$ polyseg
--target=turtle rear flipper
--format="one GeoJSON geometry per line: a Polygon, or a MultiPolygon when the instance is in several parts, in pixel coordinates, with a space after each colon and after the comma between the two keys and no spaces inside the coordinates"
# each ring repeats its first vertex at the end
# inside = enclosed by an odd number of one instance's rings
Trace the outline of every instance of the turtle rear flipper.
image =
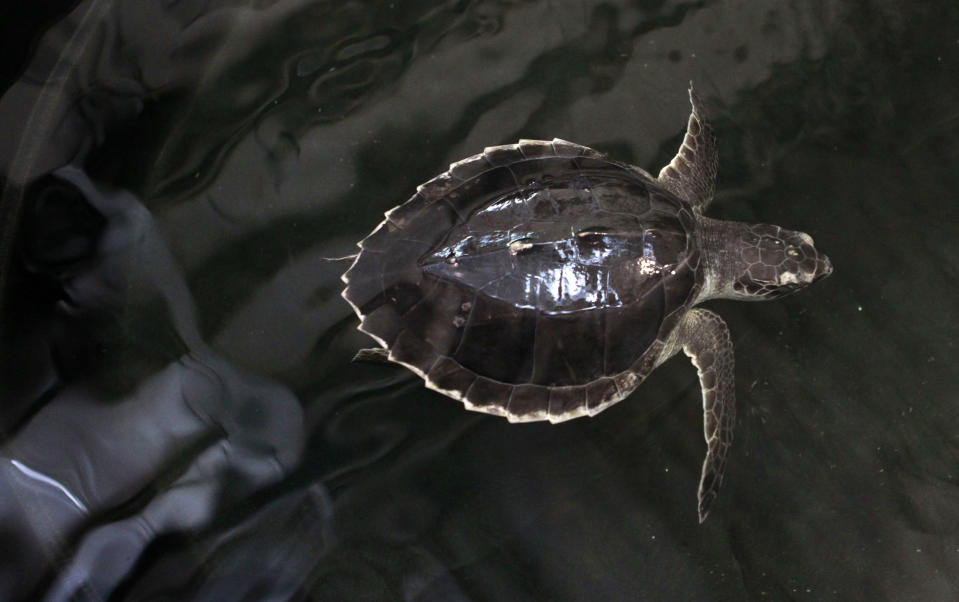
{"type": "Polygon", "coordinates": [[[695,211],[701,215],[712,201],[718,167],[718,153],[711,126],[706,120],[702,101],[694,90],[691,82],[689,92],[692,109],[683,141],[677,153],[669,164],[661,169],[657,179],[660,184],[674,194],[690,203],[695,211]]]}
{"type": "Polygon", "coordinates": [[[698,308],[692,310],[685,316],[677,334],[677,342],[697,368],[702,391],[704,416],[704,433],[708,448],[703,465],[698,493],[698,515],[701,523],[705,520],[721,486],[728,454],[732,441],[735,422],[735,392],[733,347],[727,326],[720,316],[708,310],[698,308]]]}

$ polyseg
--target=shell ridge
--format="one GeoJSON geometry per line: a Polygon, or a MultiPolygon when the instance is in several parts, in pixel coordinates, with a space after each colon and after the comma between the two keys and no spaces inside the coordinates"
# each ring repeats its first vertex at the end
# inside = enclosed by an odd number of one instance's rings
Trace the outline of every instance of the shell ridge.
{"type": "Polygon", "coordinates": [[[424,292],[421,298],[414,303],[399,314],[401,317],[405,317],[415,309],[416,309],[422,304],[429,299],[439,286],[439,281],[435,279],[431,279],[431,284],[428,290],[424,292]]]}
{"type": "Polygon", "coordinates": [[[461,223],[466,221],[466,219],[460,211],[458,207],[449,199],[448,195],[445,195],[440,199],[444,202],[452,209],[457,217],[461,223]]]}
{"type": "Polygon", "coordinates": [[[510,174],[514,182],[514,184],[518,190],[524,188],[520,181],[515,172],[512,168],[510,164],[502,166],[505,167],[510,174]]]}

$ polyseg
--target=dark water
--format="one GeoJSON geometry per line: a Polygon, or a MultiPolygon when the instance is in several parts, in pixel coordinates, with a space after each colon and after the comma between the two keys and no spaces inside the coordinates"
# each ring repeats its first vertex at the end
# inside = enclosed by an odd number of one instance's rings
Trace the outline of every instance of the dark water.
{"type": "Polygon", "coordinates": [[[0,174],[3,186],[0,411],[0,599],[222,600],[953,600],[959,591],[959,408],[956,355],[959,266],[959,9],[954,2],[348,2],[92,2],[66,10],[32,49],[25,71],[0,100],[0,174]],[[519,425],[464,410],[400,368],[349,363],[354,350],[369,344],[340,294],[341,257],[395,205],[454,160],[517,138],[568,138],[655,171],[671,157],[684,129],[690,79],[708,101],[722,161],[712,217],[774,223],[811,233],[836,266],[832,277],[793,297],[766,304],[711,303],[732,329],[737,352],[738,426],[726,481],[707,523],[696,523],[695,490],[703,451],[699,386],[692,366],[678,358],[659,368],[633,396],[592,419],[519,425]]]}

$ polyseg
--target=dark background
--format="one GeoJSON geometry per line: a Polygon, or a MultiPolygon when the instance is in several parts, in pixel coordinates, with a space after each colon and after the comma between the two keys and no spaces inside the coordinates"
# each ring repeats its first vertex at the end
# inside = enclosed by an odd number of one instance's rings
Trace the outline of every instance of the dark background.
{"type": "MultiPolygon", "coordinates": [[[[18,81],[0,101],[0,168],[3,178],[2,431],[5,458],[82,453],[56,437],[32,435],[69,390],[81,383],[90,407],[122,409],[142,383],[196,348],[183,321],[196,320],[200,338],[229,365],[291,392],[301,407],[302,452],[282,479],[233,492],[230,469],[209,478],[221,486],[206,521],[158,534],[105,591],[116,599],[515,600],[851,600],[948,600],[959,591],[959,411],[956,362],[959,226],[959,9],[954,2],[873,2],[356,2],[119,2],[107,4],[41,3],[3,20],[4,83],[18,81]],[[739,420],[725,484],[706,524],[696,524],[695,491],[703,452],[699,385],[689,363],[679,358],[659,368],[633,396],[592,419],[524,426],[465,411],[398,368],[350,364],[355,349],[369,345],[340,294],[341,257],[395,205],[451,162],[495,144],[561,136],[655,171],[673,155],[685,126],[689,80],[708,101],[722,161],[712,217],[770,223],[809,232],[836,267],[830,279],[773,304],[710,303],[729,323],[736,347],[739,420]],[[109,217],[78,196],[43,205],[36,191],[50,170],[72,161],[96,181],[127,190],[145,207],[165,252],[134,242],[136,262],[117,264],[104,237],[109,217]],[[63,309],[77,274],[97,274],[97,293],[63,309]],[[153,265],[177,266],[192,301],[175,296],[165,272],[153,265]]],[[[197,443],[152,464],[156,480],[102,501],[66,534],[59,553],[40,557],[36,593],[82,564],[98,575],[98,562],[77,552],[97,527],[137,515],[194,461],[197,443]]],[[[108,479],[138,450],[117,445],[90,451],[88,469],[108,479]]],[[[92,433],[118,424],[105,412],[79,427],[92,433]]]]}
{"type": "Polygon", "coordinates": [[[4,8],[3,18],[0,22],[0,57],[4,57],[0,65],[0,90],[6,90],[17,78],[21,76],[30,57],[36,49],[39,38],[48,28],[77,4],[76,0],[40,0],[28,3],[12,3],[4,8]]]}

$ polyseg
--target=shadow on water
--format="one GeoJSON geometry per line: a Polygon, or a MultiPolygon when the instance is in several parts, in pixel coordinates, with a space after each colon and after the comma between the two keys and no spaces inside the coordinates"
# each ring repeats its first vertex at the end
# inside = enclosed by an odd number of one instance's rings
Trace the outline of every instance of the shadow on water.
{"type": "Polygon", "coordinates": [[[959,11],[950,3],[771,2],[740,5],[712,2],[279,2],[80,2],[40,38],[24,73],[0,99],[2,213],[0,326],[0,536],[0,599],[65,599],[534,600],[950,599],[959,588],[959,452],[955,349],[959,258],[956,166],[959,161],[959,11]],[[386,212],[455,160],[521,138],[572,139],[653,171],[670,159],[683,133],[690,79],[708,100],[722,158],[713,217],[784,225],[811,233],[837,266],[833,278],[798,296],[767,304],[712,303],[730,324],[737,351],[738,428],[724,488],[708,522],[697,525],[694,498],[703,449],[700,395],[694,369],[679,359],[660,367],[633,396],[592,419],[519,425],[466,411],[400,368],[350,364],[354,351],[369,344],[340,295],[345,257],[386,212]]]}

